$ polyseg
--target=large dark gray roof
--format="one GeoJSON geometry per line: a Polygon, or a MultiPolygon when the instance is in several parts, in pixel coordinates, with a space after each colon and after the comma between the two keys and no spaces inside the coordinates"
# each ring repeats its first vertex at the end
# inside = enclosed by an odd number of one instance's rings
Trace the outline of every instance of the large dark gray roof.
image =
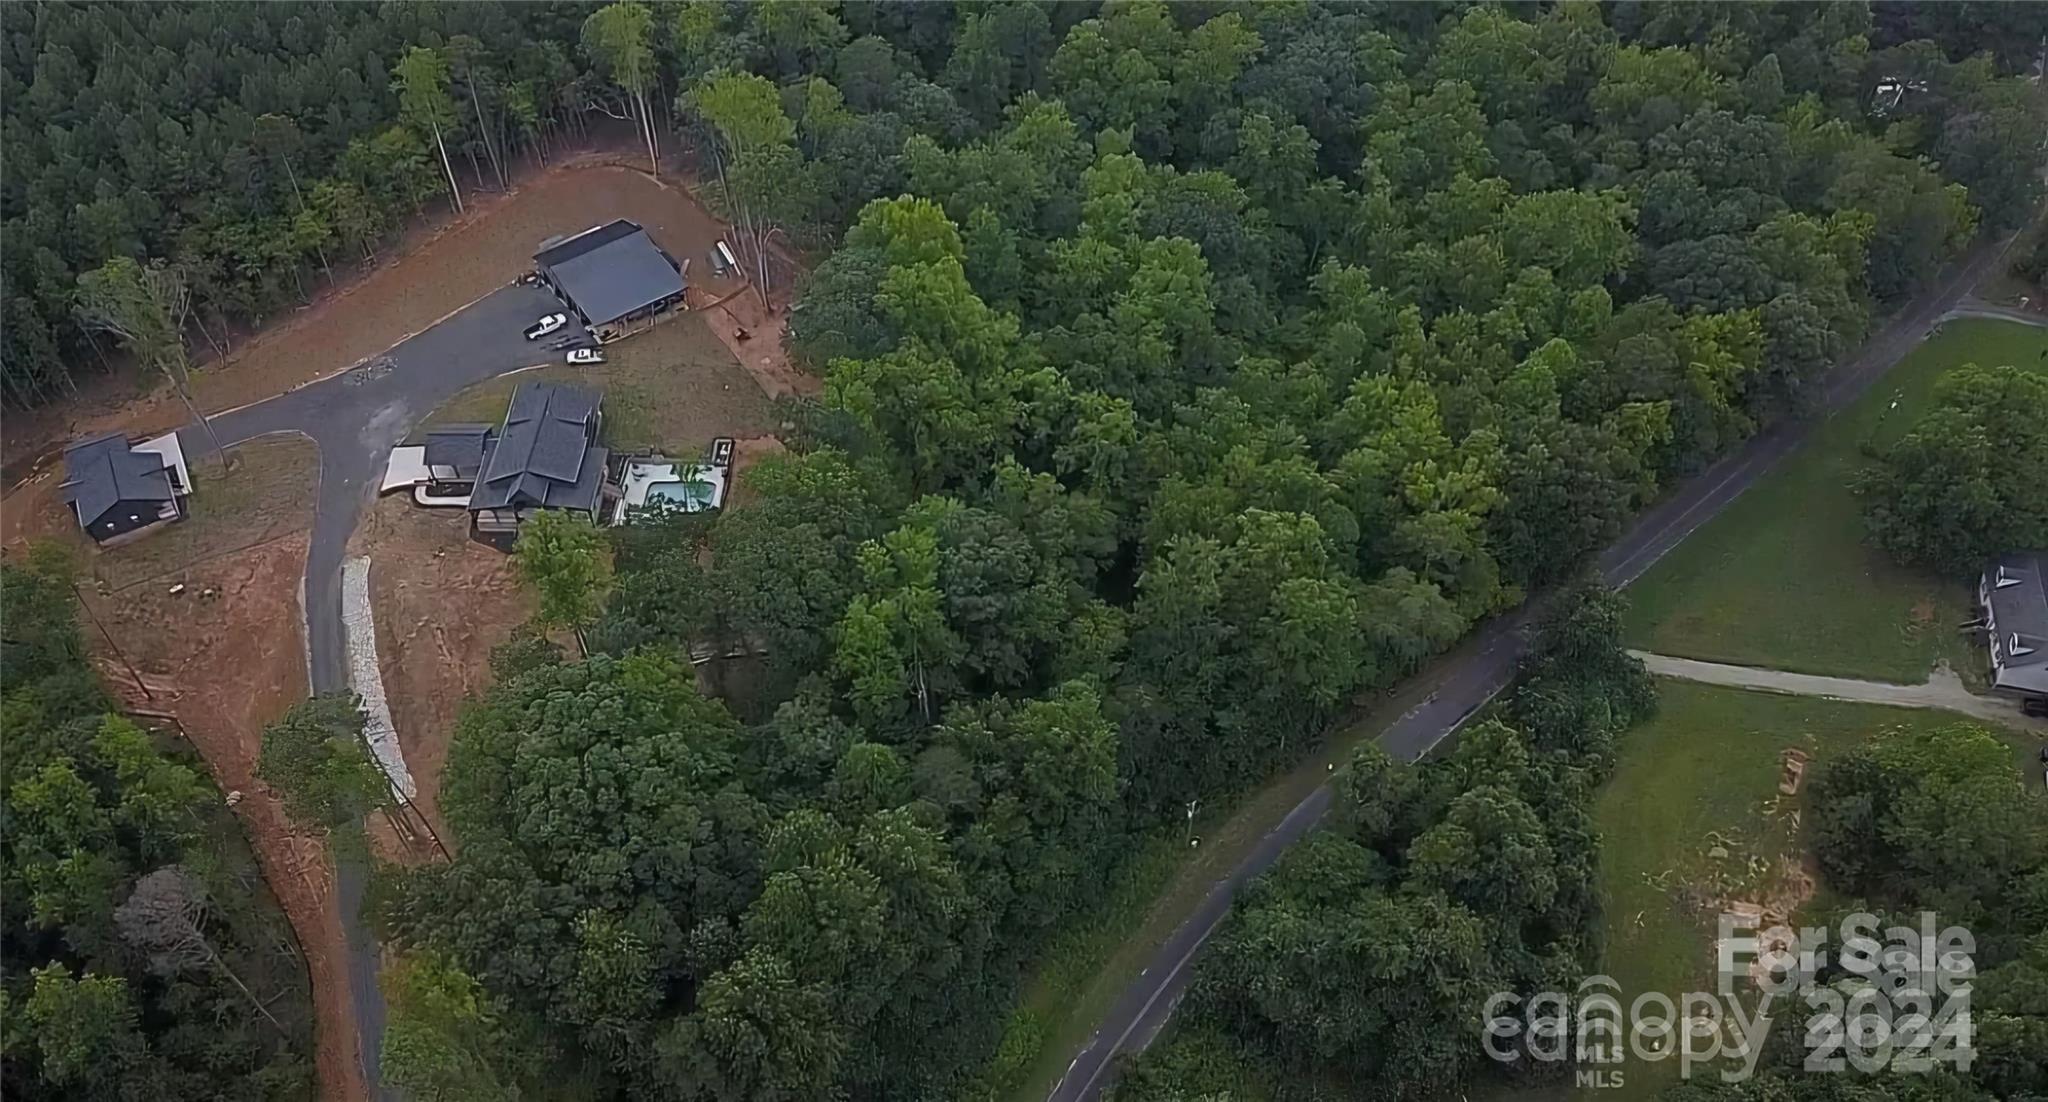
{"type": "Polygon", "coordinates": [[[488,424],[444,424],[427,431],[422,460],[429,468],[445,467],[453,468],[459,478],[472,479],[482,470],[483,460],[493,429],[488,424]]]}
{"type": "Polygon", "coordinates": [[[168,502],[175,497],[163,456],[152,452],[134,452],[124,434],[113,432],[82,440],[65,450],[66,481],[60,486],[66,500],[75,506],[81,526],[89,526],[122,501],[168,502]]]}
{"type": "Polygon", "coordinates": [[[514,391],[502,430],[483,456],[483,476],[470,497],[471,510],[532,506],[591,509],[597,506],[607,453],[605,449],[592,446],[599,401],[596,391],[569,385],[523,381],[514,391]]]}
{"type": "Polygon", "coordinates": [[[636,223],[620,220],[588,230],[536,253],[535,261],[593,326],[611,322],[662,300],[683,293],[684,283],[678,270],[636,223]]]}
{"type": "Polygon", "coordinates": [[[1994,685],[2048,695],[2048,552],[2021,552],[2002,556],[1989,567],[1983,582],[1992,625],[1989,642],[1994,667],[1994,685]]]}

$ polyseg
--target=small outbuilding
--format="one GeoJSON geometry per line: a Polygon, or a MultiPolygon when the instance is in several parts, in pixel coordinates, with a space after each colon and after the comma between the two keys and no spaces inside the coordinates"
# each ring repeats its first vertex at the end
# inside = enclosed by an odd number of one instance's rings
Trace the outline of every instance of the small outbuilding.
{"type": "Polygon", "coordinates": [[[686,287],[681,266],[655,243],[638,223],[618,220],[545,245],[534,257],[538,273],[589,329],[604,340],[648,325],[681,305],[686,287]]]}
{"type": "Polygon", "coordinates": [[[1980,579],[1978,593],[1991,668],[1991,691],[2028,701],[2048,701],[2048,551],[2007,553],[1988,565],[1980,579]]]}
{"type": "Polygon", "coordinates": [[[138,443],[115,431],[80,441],[68,447],[64,455],[66,478],[60,489],[83,530],[102,546],[125,541],[155,527],[180,520],[186,515],[185,500],[191,492],[189,473],[175,433],[138,443]]]}
{"type": "MultiPolygon", "coordinates": [[[[600,398],[595,390],[569,385],[530,381],[520,383],[513,393],[502,429],[488,436],[478,478],[468,496],[472,538],[506,551],[515,543],[520,523],[542,509],[567,510],[597,522],[605,496],[608,450],[597,445],[601,423],[600,398]]],[[[425,457],[430,470],[437,456],[425,457]]]]}

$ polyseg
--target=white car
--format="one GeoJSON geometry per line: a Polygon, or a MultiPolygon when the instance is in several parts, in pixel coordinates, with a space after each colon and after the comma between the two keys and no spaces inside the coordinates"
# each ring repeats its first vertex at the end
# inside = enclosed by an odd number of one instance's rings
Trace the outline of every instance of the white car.
{"type": "Polygon", "coordinates": [[[557,331],[567,324],[567,316],[562,313],[553,313],[540,318],[535,324],[527,328],[524,332],[525,339],[532,341],[557,331]]]}
{"type": "Polygon", "coordinates": [[[587,365],[603,363],[605,359],[604,354],[600,349],[592,348],[581,348],[570,350],[566,356],[566,362],[570,365],[587,365]]]}

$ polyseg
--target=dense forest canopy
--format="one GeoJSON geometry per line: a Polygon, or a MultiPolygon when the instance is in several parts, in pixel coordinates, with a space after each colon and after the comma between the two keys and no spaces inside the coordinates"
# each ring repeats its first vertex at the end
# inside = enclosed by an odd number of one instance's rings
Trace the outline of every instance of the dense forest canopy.
{"type": "MultiPolygon", "coordinates": [[[[78,371],[107,359],[73,314],[76,277],[118,256],[177,265],[194,291],[188,339],[224,345],[229,323],[260,324],[369,255],[410,219],[471,187],[503,188],[509,175],[605,118],[642,124],[651,151],[693,107],[671,102],[714,72],[757,72],[787,101],[801,134],[763,149],[733,181],[814,243],[832,241],[865,200],[912,184],[911,135],[949,146],[994,131],[1021,96],[1056,94],[1087,132],[1130,126],[1141,155],[1231,173],[1308,262],[1327,232],[1371,233],[1346,195],[1371,195],[1365,122],[1393,76],[1427,94],[1443,78],[1462,82],[1485,108],[1485,169],[1521,187],[1613,187],[1617,173],[1668,215],[1646,214],[1642,243],[1662,248],[1666,272],[1701,261],[1753,298],[1765,281],[1724,236],[1765,220],[1740,188],[1776,192],[1772,183],[1643,162],[1651,134],[1707,105],[1800,128],[1839,115],[1908,160],[1927,156],[1998,222],[2020,216],[2032,181],[2017,150],[2039,143],[2013,84],[1994,77],[2028,69],[2048,20],[2036,4],[1741,5],[1617,3],[1591,38],[1535,11],[1485,17],[1458,33],[1441,59],[1424,65],[1456,4],[1359,4],[1304,10],[1219,3],[1177,4],[1164,22],[1112,18],[1068,41],[1069,30],[1097,13],[1090,3],[817,5],[797,0],[663,5],[620,23],[587,24],[593,3],[435,3],[10,4],[0,11],[0,284],[0,400],[14,407],[67,395],[78,371]],[[1316,188],[1283,201],[1254,189],[1307,156],[1316,188]],[[1916,89],[1894,117],[1864,118],[1882,84],[1916,89]],[[1805,95],[1819,97],[1822,116],[1787,115],[1805,95]],[[1623,73],[1599,88],[1624,38],[1623,73]],[[1731,190],[1707,205],[1696,189],[1731,190]],[[1646,107],[1634,126],[1611,125],[1646,107]]],[[[1881,157],[1826,199],[1808,190],[1784,199],[1800,209],[1854,206],[1880,217],[1869,285],[1881,296],[1905,290],[1946,224],[1911,197],[1931,179],[1885,180],[1881,157]]],[[[1776,175],[1767,134],[1739,146],[1752,170],[1776,175]]],[[[1824,159],[1855,152],[1816,132],[1824,159]]],[[[1386,160],[1381,175],[1395,186],[1408,171],[1386,160]]],[[[1694,127],[1695,150],[1725,135],[1694,127]]]]}
{"type": "Polygon", "coordinates": [[[0,647],[0,742],[0,1011],[0,1092],[11,1097],[57,1099],[272,1100],[312,1096],[311,1023],[304,962],[230,811],[193,753],[168,751],[159,740],[111,710],[86,659],[66,564],[41,555],[33,562],[0,564],[0,599],[7,613],[6,639],[0,647]]]}
{"type": "MultiPolygon", "coordinates": [[[[1658,491],[1775,419],[1800,415],[1834,361],[1979,231],[2025,219],[2038,193],[2039,102],[1971,44],[1873,46],[1871,12],[1858,6],[1128,5],[768,5],[604,10],[592,22],[613,49],[643,33],[677,119],[743,231],[832,248],[793,306],[790,348],[826,380],[790,456],[757,467],[748,508],[621,545],[603,608],[578,613],[601,656],[569,665],[541,647],[507,651],[507,679],[463,721],[447,797],[461,855],[398,885],[386,921],[424,974],[480,984],[487,1010],[418,1029],[405,1082],[444,1082],[519,1036],[555,1039],[547,1060],[625,1093],[714,1098],[946,1095],[1014,1064],[1014,1048],[986,1069],[1019,968],[1139,834],[1285,765],[1359,691],[1387,685],[1486,616],[1571,573],[1658,491]],[[701,698],[676,658],[691,643],[765,647],[770,671],[731,711],[701,698]]],[[[1468,930],[1439,963],[1470,982],[1385,992],[1359,1021],[1460,1014],[1471,990],[1552,980],[1586,963],[1591,851],[1583,805],[1616,729],[1645,707],[1639,671],[1599,659],[1611,609],[1579,631],[1590,667],[1534,671],[1525,709],[1482,740],[1500,770],[1479,788],[1472,757],[1406,781],[1360,765],[1357,783],[1413,790],[1375,826],[1321,840],[1304,861],[1341,866],[1352,921],[1412,931],[1468,930]],[[1480,884],[1452,840],[1499,837],[1545,860],[1480,884]]],[[[1249,927],[1223,976],[1342,974],[1361,960],[1282,959],[1249,927]]],[[[1285,1015],[1214,986],[1225,1019],[1279,1029],[1275,1057],[1306,1067],[1285,1015]]],[[[1414,1084],[1430,1054],[1369,1047],[1336,1072],[1414,1084]]],[[[493,1069],[495,1082],[536,1082],[531,1066],[493,1069]]]]}
{"type": "MultiPolygon", "coordinates": [[[[1145,833],[1288,764],[1358,692],[1385,686],[1531,590],[1565,579],[1658,492],[1776,419],[1801,415],[1834,362],[1979,232],[2018,225],[2035,208],[2046,125],[2011,39],[2038,31],[2039,9],[2015,5],[1999,25],[1851,4],[781,3],[4,8],[6,397],[49,399],[94,355],[71,301],[78,278],[119,256],[181,269],[193,293],[189,340],[270,314],[430,204],[455,204],[596,116],[628,120],[650,156],[689,150],[742,247],[778,232],[822,254],[790,313],[790,350],[825,378],[788,455],[755,468],[747,508],[623,537],[607,580],[570,540],[525,560],[597,653],[574,663],[537,638],[501,650],[499,684],[461,720],[444,791],[458,856],[387,884],[381,920],[396,944],[386,1078],[436,1097],[511,1097],[572,1080],[600,1097],[933,1098],[1000,1084],[1015,1048],[990,1066],[1021,969],[1145,833]],[[766,650],[751,687],[709,700],[682,659],[691,645],[766,650]]],[[[1293,896],[1357,895],[1297,928],[1445,934],[1440,971],[1460,983],[1375,994],[1370,1020],[1441,1019],[1484,983],[1534,984],[1583,965],[1589,919],[1584,799],[1615,730],[1644,703],[1609,644],[1532,673],[1527,705],[1444,767],[1354,766],[1360,818],[1252,902],[1282,921],[1293,896]],[[1465,868],[1473,839],[1506,839],[1543,860],[1481,884],[1465,868]]],[[[1266,960],[1246,936],[1204,998],[1281,1058],[1308,1065],[1283,1011],[1227,984],[1269,964],[1312,979],[1316,960],[1266,960]]],[[[1371,1047],[1329,1071],[1409,1084],[1429,1051],[1371,1047]]],[[[1597,643],[1613,617],[1595,601],[1578,634],[1597,643]]]]}

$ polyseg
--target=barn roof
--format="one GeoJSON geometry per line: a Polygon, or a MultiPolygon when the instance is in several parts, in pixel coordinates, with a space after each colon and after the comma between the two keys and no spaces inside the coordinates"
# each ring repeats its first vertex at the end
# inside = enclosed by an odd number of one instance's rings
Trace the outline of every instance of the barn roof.
{"type": "Polygon", "coordinates": [[[604,325],[683,292],[684,282],[678,269],[637,224],[623,219],[588,230],[543,249],[534,256],[537,264],[591,325],[604,325]]]}

